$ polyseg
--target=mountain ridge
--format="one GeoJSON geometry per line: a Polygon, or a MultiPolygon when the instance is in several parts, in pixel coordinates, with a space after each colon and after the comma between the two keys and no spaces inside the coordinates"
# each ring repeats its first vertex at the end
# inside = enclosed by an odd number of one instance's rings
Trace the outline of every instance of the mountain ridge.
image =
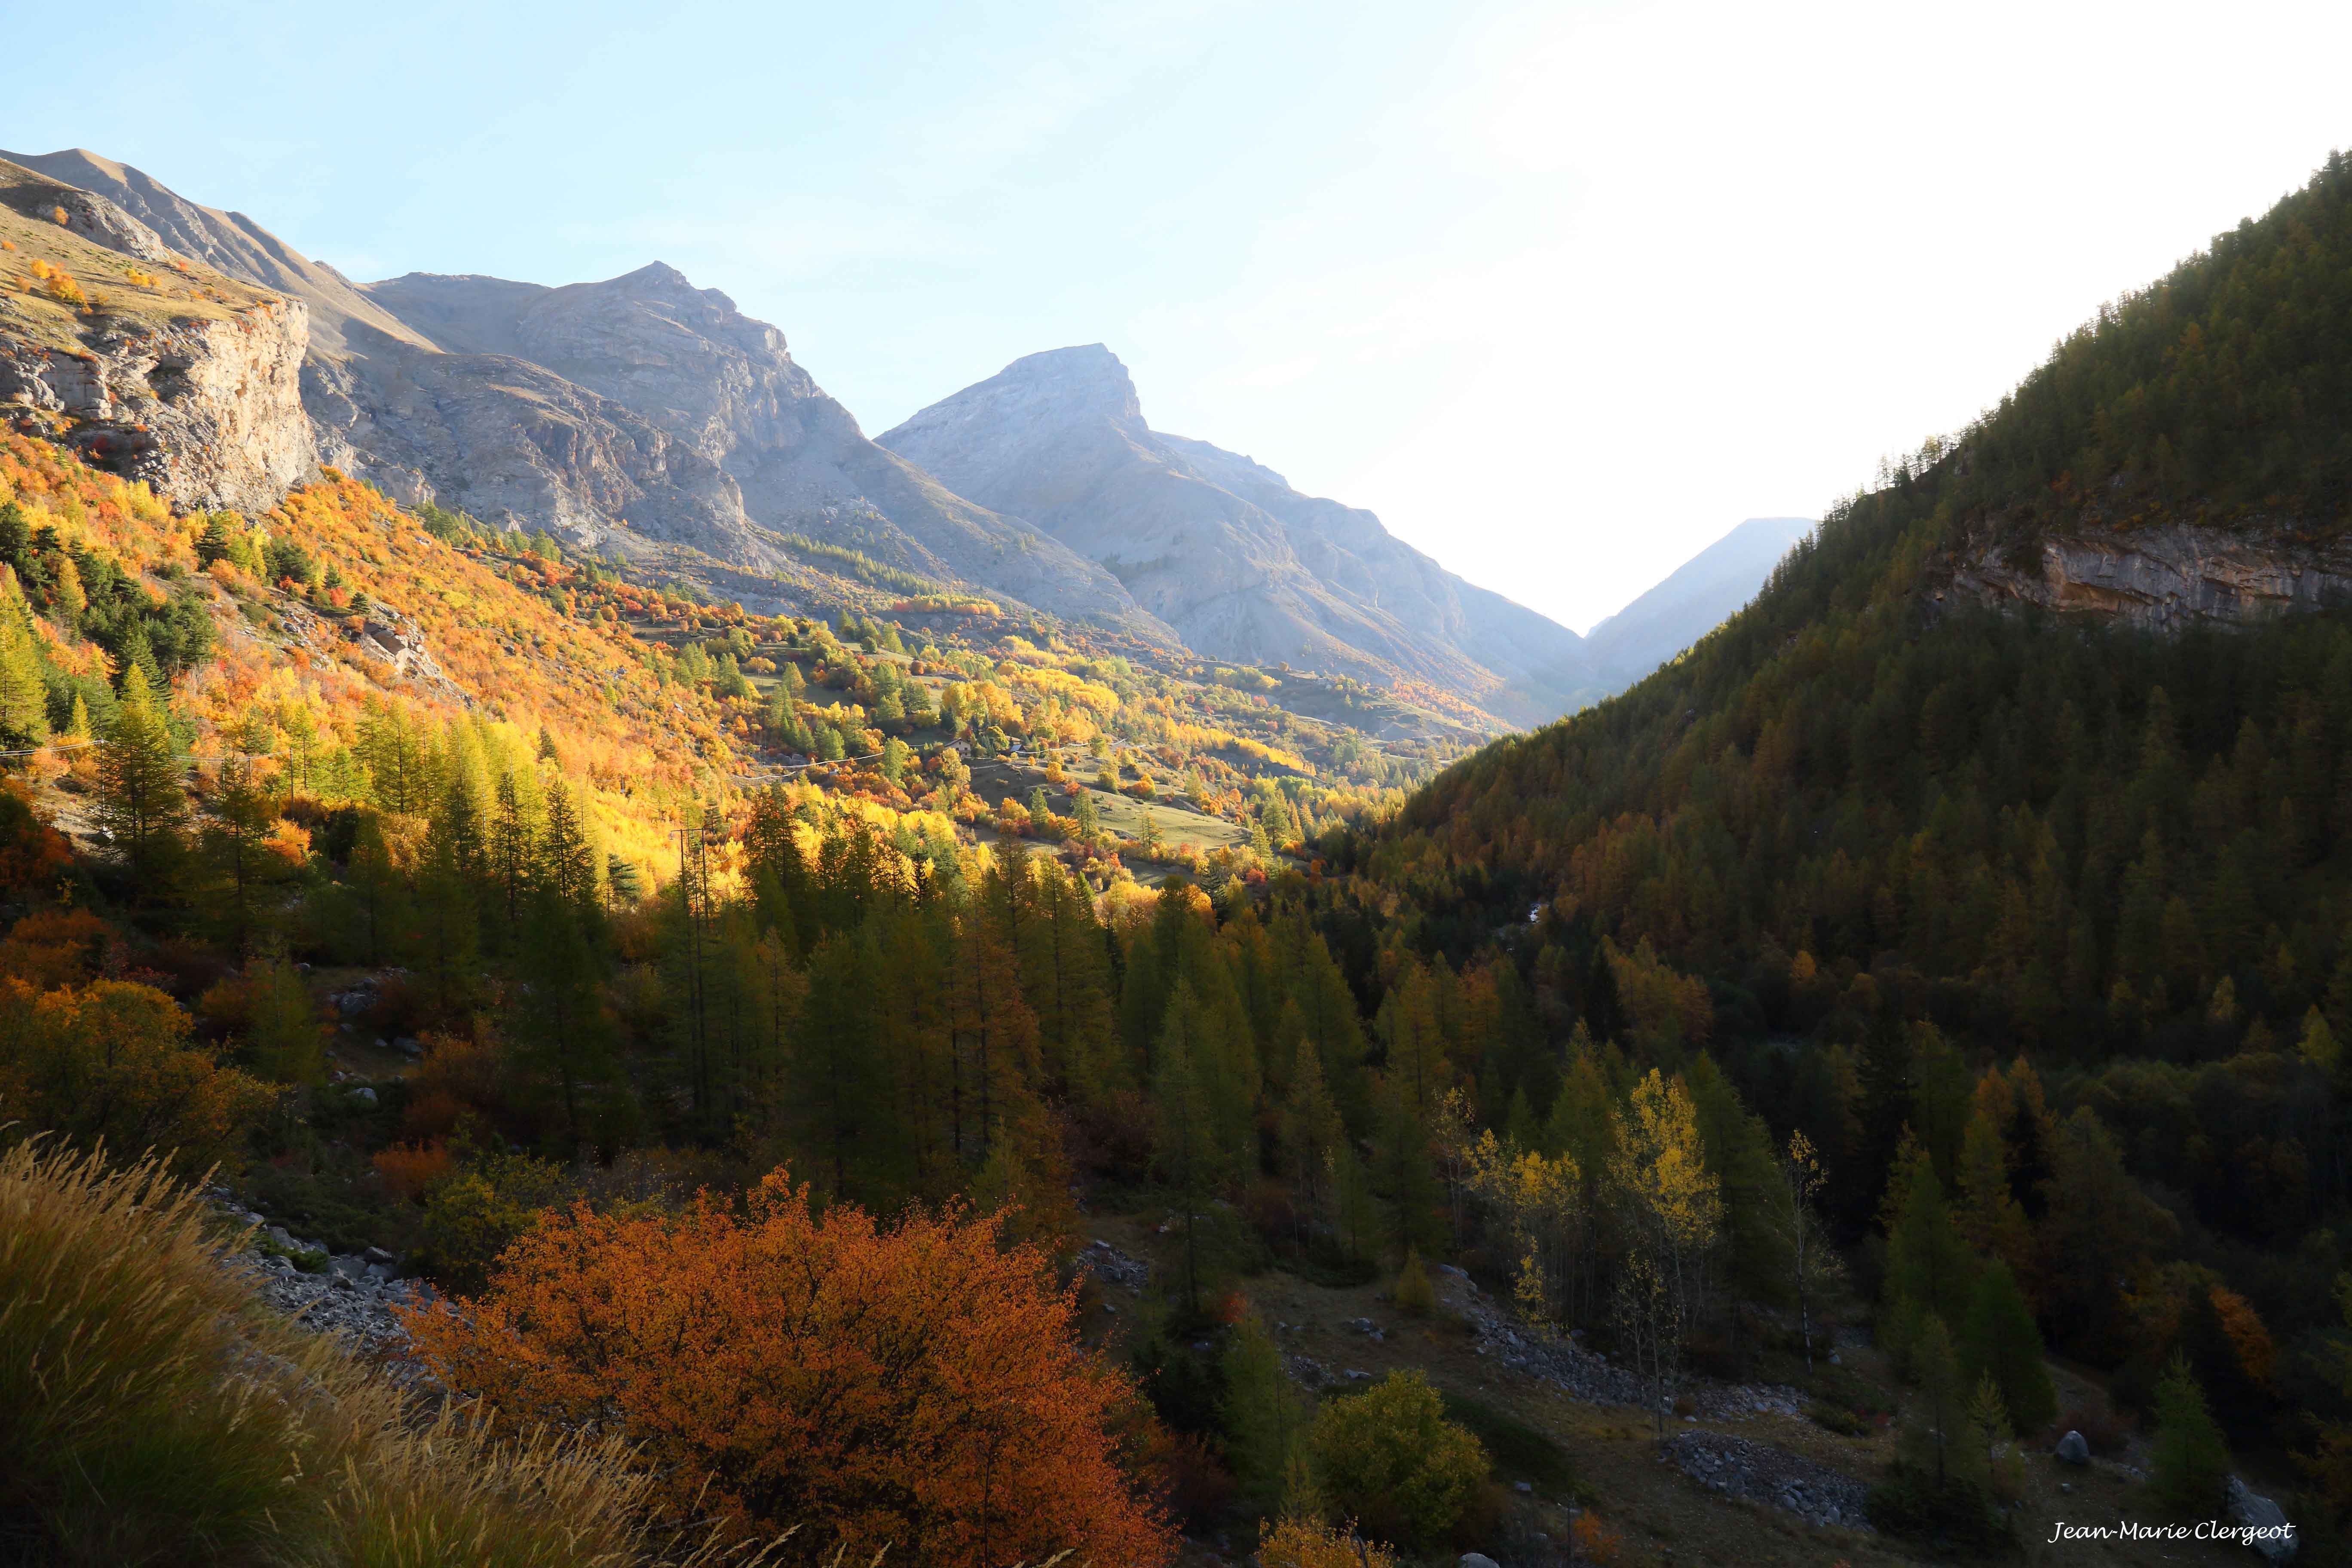
{"type": "Polygon", "coordinates": [[[1594,693],[1576,634],[1450,573],[1389,533],[1372,513],[1295,491],[1275,470],[1207,443],[1151,429],[1127,367],[1099,342],[1024,355],[994,375],[928,406],[877,438],[964,495],[1028,521],[1113,571],[1144,605],[1204,654],[1253,663],[1328,667],[1356,677],[1425,681],[1456,689],[1511,722],[1542,721],[1594,693]]]}
{"type": "Polygon", "coordinates": [[[406,500],[431,499],[511,526],[552,528],[587,547],[637,555],[645,540],[681,542],[733,564],[777,570],[792,559],[779,534],[794,531],[862,552],[895,567],[1164,642],[1171,637],[1109,574],[1037,532],[958,498],[864,437],[852,416],[791,359],[782,333],[660,263],[599,282],[548,287],[476,277],[420,275],[364,285],[308,258],[247,217],[193,203],[131,166],[77,150],[14,159],[55,179],[89,181],[185,256],[310,304],[313,334],[303,362],[302,401],[318,428],[321,458],[406,500]],[[587,375],[592,385],[508,348],[529,341],[587,375]],[[437,308],[423,312],[449,342],[402,319],[430,289],[437,308]]]}

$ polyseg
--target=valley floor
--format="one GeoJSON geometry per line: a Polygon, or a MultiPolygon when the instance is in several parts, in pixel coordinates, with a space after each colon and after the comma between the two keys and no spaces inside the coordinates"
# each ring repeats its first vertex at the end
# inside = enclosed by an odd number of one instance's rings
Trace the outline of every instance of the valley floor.
{"type": "MultiPolygon", "coordinates": [[[[1565,1450],[1575,1479],[1570,1489],[1510,1489],[1507,1528],[1528,1539],[1538,1531],[1564,1545],[1578,1505],[1590,1506],[1622,1541],[1618,1563],[1652,1568],[1892,1568],[1937,1559],[1872,1531],[1818,1527],[1781,1509],[1711,1493],[1664,1456],[1643,1410],[1579,1398],[1549,1378],[1501,1363],[1497,1343],[1473,1329],[1469,1312],[1490,1318],[1497,1306],[1458,1274],[1439,1274],[1440,1315],[1422,1322],[1402,1315],[1386,1298],[1386,1282],[1335,1289],[1277,1268],[1243,1282],[1241,1290],[1283,1347],[1287,1360],[1319,1363],[1339,1391],[1417,1368],[1444,1394],[1475,1402],[1538,1429],[1565,1450]],[[1352,1326],[1363,1319],[1381,1331],[1377,1339],[1352,1326]]],[[[2261,1560],[2242,1548],[2200,1542],[2051,1541],[2056,1526],[2163,1521],[2147,1503],[2129,1464],[2099,1458],[2077,1469],[2040,1450],[2028,1457],[2026,1491],[2015,1514],[2020,1562],[2086,1567],[2169,1564],[2240,1568],[2261,1560]]],[[[1770,1386],[1726,1385],[1721,1394],[1756,1393],[1757,1399],[1701,1396],[1709,1415],[1676,1419],[1677,1433],[1714,1433],[1769,1447],[1867,1486],[1881,1477],[1894,1450],[1895,1422],[1864,1437],[1839,1436],[1801,1415],[1774,1410],[1770,1386]],[[1732,1415],[1726,1406],[1745,1403],[1751,1413],[1732,1415]]],[[[1085,1237],[1157,1268],[1174,1262],[1174,1244],[1154,1214],[1091,1216],[1085,1237]]],[[[1088,1330],[1117,1355],[1141,1318],[1135,1289],[1105,1278],[1088,1330]]],[[[1254,1543],[1228,1537],[1187,1542],[1187,1568],[1245,1561],[1254,1543]]],[[[1843,1349],[1846,1363],[1889,1389],[1897,1385],[1873,1351],[1843,1349]]],[[[2053,1363],[2063,1404],[2084,1390],[2083,1378],[2053,1363]]]]}

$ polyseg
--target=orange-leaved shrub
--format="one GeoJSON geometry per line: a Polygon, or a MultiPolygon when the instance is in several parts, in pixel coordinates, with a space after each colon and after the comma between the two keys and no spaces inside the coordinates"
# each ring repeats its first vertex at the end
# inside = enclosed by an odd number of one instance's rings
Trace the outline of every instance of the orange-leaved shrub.
{"type": "Polygon", "coordinates": [[[1046,1257],[1029,1245],[1003,1246],[999,1220],[917,1210],[887,1227],[851,1204],[817,1213],[781,1170],[767,1176],[736,1213],[704,1194],[684,1213],[549,1214],[501,1255],[480,1298],[408,1314],[424,1357],[442,1379],[535,1420],[620,1422],[668,1486],[669,1506],[681,1518],[716,1507],[759,1529],[800,1526],[802,1539],[931,1565],[1035,1563],[1065,1550],[1098,1563],[1158,1564],[1170,1559],[1173,1534],[1134,1489],[1111,1429],[1132,1409],[1132,1386],[1074,1335],[1075,1296],[1050,1287],[1046,1257]]]}

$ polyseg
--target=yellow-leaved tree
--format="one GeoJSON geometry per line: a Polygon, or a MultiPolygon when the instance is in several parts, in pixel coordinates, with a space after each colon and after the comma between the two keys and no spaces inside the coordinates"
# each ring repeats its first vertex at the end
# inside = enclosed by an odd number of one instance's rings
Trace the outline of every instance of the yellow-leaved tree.
{"type": "Polygon", "coordinates": [[[1610,1186],[1622,1211],[1627,1250],[1619,1282],[1616,1315],[1637,1373],[1649,1382],[1654,1425],[1661,1438],[1679,1372],[1683,1342],[1704,1303],[1710,1255],[1722,1230],[1723,1204],[1717,1181],[1706,1165],[1695,1106],[1680,1077],[1668,1080],[1654,1068],[1633,1089],[1626,1104],[1615,1111],[1616,1147],[1609,1165],[1610,1186]]]}

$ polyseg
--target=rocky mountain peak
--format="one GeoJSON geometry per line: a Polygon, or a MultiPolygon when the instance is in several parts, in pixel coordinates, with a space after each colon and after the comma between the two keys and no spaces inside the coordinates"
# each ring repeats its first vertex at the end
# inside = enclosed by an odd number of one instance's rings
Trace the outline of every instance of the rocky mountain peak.
{"type": "Polygon", "coordinates": [[[1043,352],[1015,360],[996,375],[948,400],[1026,410],[1033,421],[1105,419],[1144,426],[1138,392],[1125,364],[1103,343],[1093,343],[1043,352]]]}

